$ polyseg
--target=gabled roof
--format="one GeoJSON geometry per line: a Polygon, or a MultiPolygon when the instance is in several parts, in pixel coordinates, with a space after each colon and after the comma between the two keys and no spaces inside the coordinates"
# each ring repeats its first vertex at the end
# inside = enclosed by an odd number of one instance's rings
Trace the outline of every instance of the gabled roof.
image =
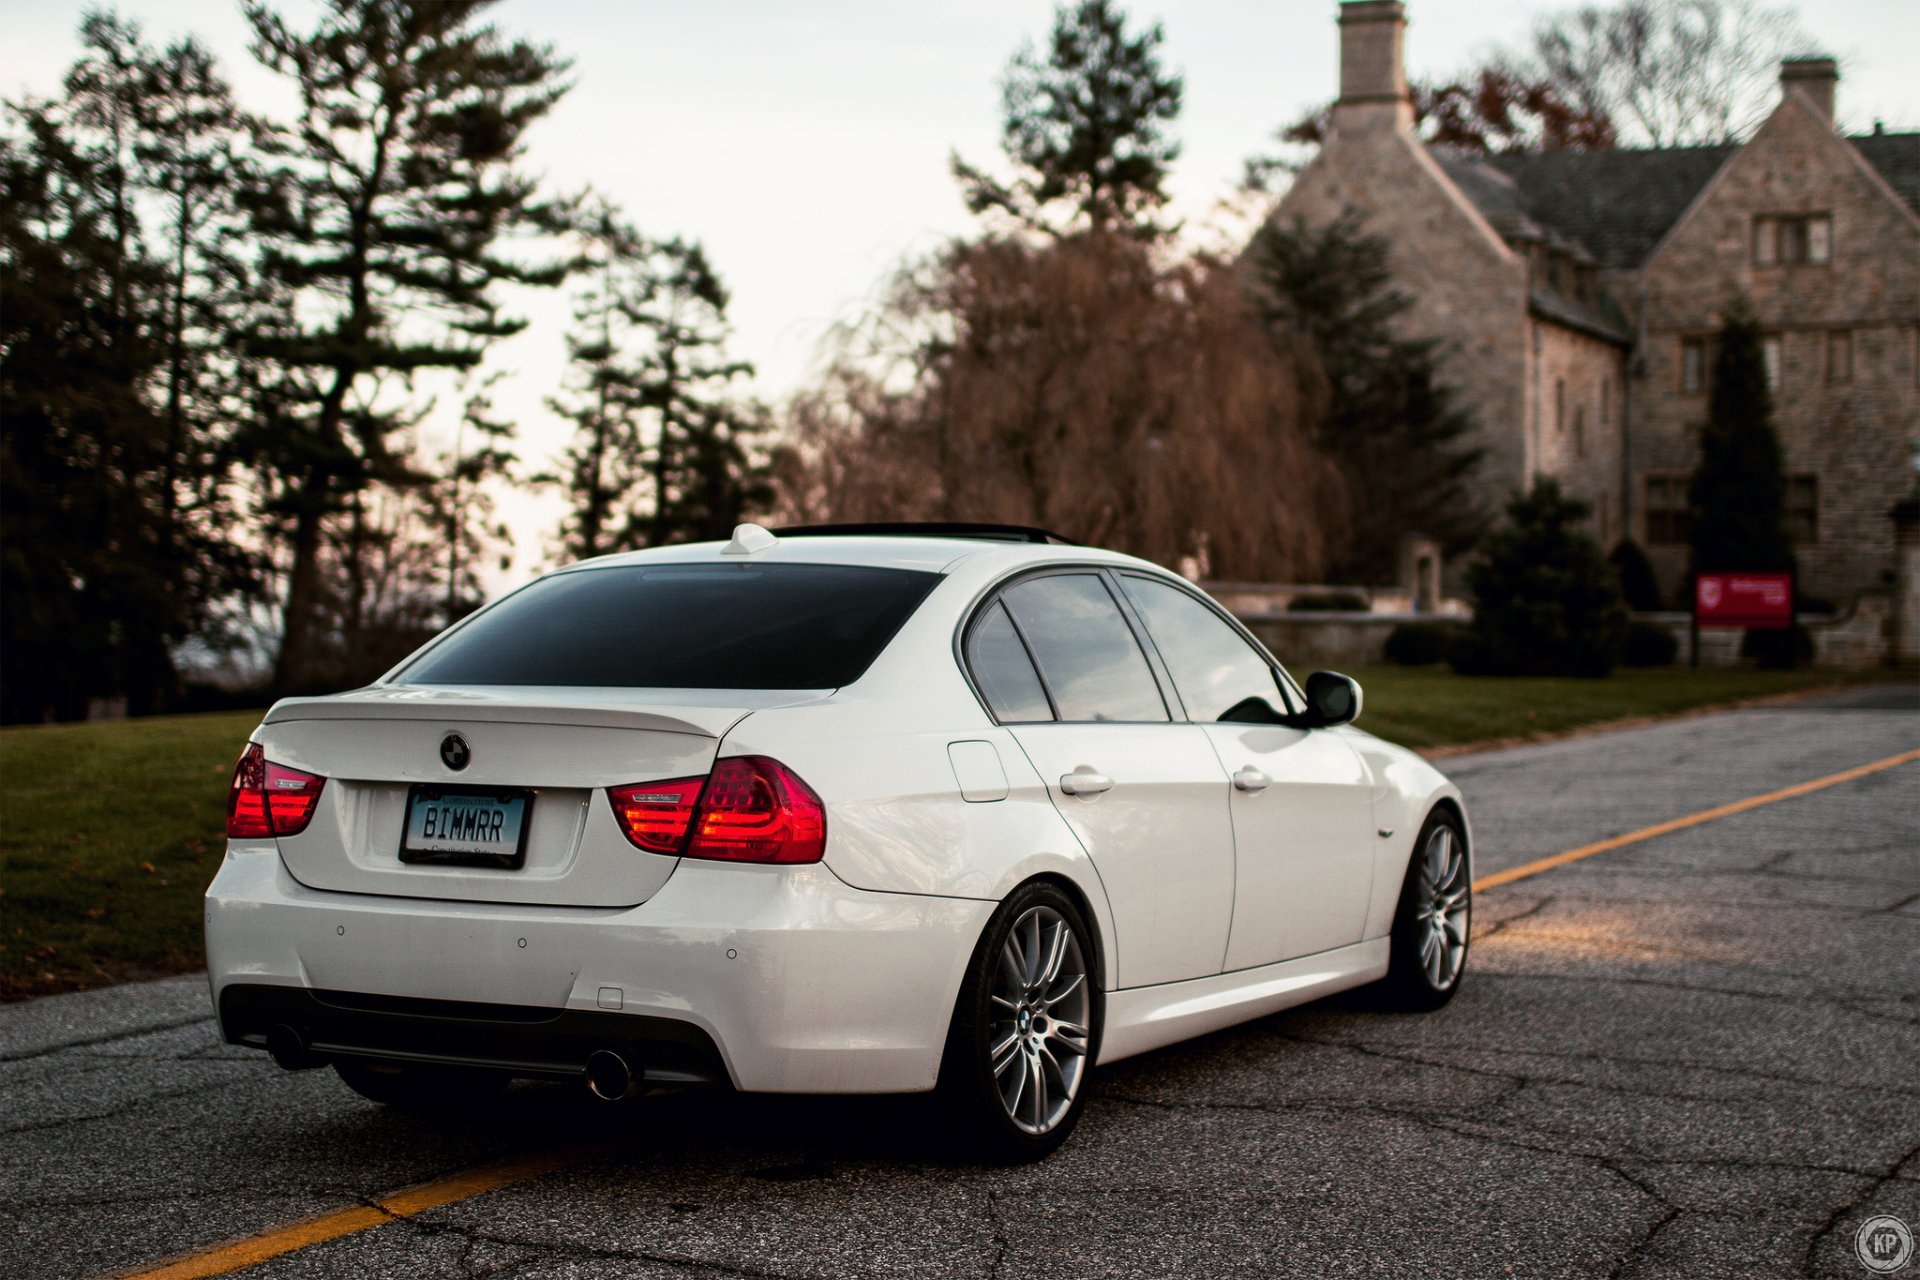
{"type": "MultiPolygon", "coordinates": [[[[1429,149],[1448,176],[1507,240],[1563,239],[1584,250],[1601,269],[1637,269],[1737,148],[1737,145],[1649,150],[1567,151],[1486,156],[1439,148],[1429,149]]],[[[1905,202],[1920,214],[1920,133],[1866,135],[1847,139],[1905,202]]]]}
{"type": "Polygon", "coordinates": [[[1920,215],[1920,133],[1881,134],[1849,138],[1860,153],[1916,215],[1920,215]]]}

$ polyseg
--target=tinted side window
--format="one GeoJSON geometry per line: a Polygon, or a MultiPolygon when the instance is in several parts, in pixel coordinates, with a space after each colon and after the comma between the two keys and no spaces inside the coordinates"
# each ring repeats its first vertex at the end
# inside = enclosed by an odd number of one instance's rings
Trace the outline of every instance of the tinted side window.
{"type": "Polygon", "coordinates": [[[1273,713],[1286,711],[1286,704],[1270,665],[1237,633],[1204,604],[1176,587],[1131,575],[1122,576],[1125,591],[1141,615],[1191,719],[1199,721],[1273,722],[1273,713]],[[1264,701],[1266,710],[1247,700],[1264,701]]]}
{"type": "Polygon", "coordinates": [[[997,603],[976,623],[965,645],[968,666],[994,716],[1003,723],[1050,721],[1054,718],[1044,690],[1027,653],[1003,606],[997,603]]]}
{"type": "Polygon", "coordinates": [[[1063,721],[1167,721],[1169,717],[1149,667],[1123,615],[1099,577],[1087,573],[1039,577],[1010,587],[1002,597],[1031,646],[1063,721]]]}

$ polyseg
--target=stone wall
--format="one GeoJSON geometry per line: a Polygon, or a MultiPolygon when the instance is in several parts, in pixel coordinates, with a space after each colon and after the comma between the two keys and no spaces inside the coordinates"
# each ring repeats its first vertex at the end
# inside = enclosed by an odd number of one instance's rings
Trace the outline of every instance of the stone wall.
{"type": "Polygon", "coordinates": [[[1364,231],[1388,240],[1395,282],[1414,302],[1402,321],[1408,336],[1438,340],[1446,355],[1446,377],[1481,424],[1485,485],[1492,508],[1523,483],[1531,467],[1525,440],[1528,331],[1526,266],[1447,179],[1392,106],[1361,104],[1336,107],[1331,135],[1313,162],[1301,173],[1272,216],[1282,225],[1325,226],[1351,210],[1362,214],[1364,231]]]}
{"type": "Polygon", "coordinates": [[[1593,507],[1591,529],[1603,548],[1610,550],[1623,534],[1621,389],[1626,371],[1625,353],[1615,344],[1536,318],[1531,324],[1534,359],[1529,380],[1535,472],[1560,480],[1566,492],[1593,507]]]}
{"type": "Polygon", "coordinates": [[[1385,662],[1384,647],[1389,633],[1401,623],[1435,621],[1430,615],[1399,614],[1301,613],[1242,617],[1242,621],[1292,674],[1301,681],[1314,670],[1342,670],[1385,662]]]}
{"type": "MultiPolygon", "coordinates": [[[[1834,670],[1870,670],[1892,666],[1896,632],[1894,595],[1889,591],[1869,591],[1858,596],[1852,608],[1838,614],[1801,614],[1798,619],[1813,645],[1812,667],[1834,670]]],[[[1702,667],[1728,668],[1754,665],[1739,654],[1746,631],[1740,628],[1704,628],[1700,633],[1702,667]]],[[[1689,665],[1690,615],[1682,611],[1634,615],[1667,627],[1680,642],[1676,665],[1689,665]]]]}
{"type": "MultiPolygon", "coordinates": [[[[1906,466],[1908,441],[1920,433],[1920,370],[1916,369],[1916,334],[1920,332],[1920,222],[1800,92],[1791,90],[1751,142],[1732,157],[1654,254],[1643,271],[1645,345],[1642,376],[1634,384],[1633,454],[1640,537],[1645,544],[1645,487],[1649,474],[1689,475],[1697,460],[1697,431],[1708,415],[1707,390],[1683,390],[1680,353],[1684,339],[1711,339],[1729,308],[1746,298],[1768,333],[1780,335],[1784,359],[1774,412],[1789,474],[1817,477],[1817,536],[1798,553],[1802,589],[1844,604],[1858,591],[1883,586],[1893,567],[1893,528],[1887,514],[1911,482],[1906,466]],[[1756,216],[1827,213],[1833,219],[1830,263],[1756,266],[1752,249],[1756,216]],[[1852,377],[1836,380],[1828,370],[1829,345],[1835,332],[1851,334],[1852,377]]],[[[1666,587],[1681,589],[1688,559],[1685,546],[1646,544],[1666,587]]]]}

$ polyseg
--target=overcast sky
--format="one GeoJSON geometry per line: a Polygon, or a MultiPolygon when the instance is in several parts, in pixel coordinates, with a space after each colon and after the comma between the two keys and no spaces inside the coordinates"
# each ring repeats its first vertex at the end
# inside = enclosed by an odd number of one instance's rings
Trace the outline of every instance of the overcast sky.
{"type": "MultiPolygon", "coordinates": [[[[821,337],[836,320],[855,314],[895,263],[970,225],[946,168],[952,149],[980,162],[996,157],[999,73],[1020,41],[1044,36],[1053,6],[1045,0],[505,0],[494,13],[506,30],[550,43],[573,58],[577,87],[531,135],[531,165],[563,190],[590,183],[620,201],[645,231],[702,239],[734,293],[735,354],[759,365],[762,394],[777,398],[804,381],[821,337]]],[[[1175,213],[1200,227],[1277,125],[1334,95],[1337,45],[1333,0],[1167,0],[1128,6],[1137,19],[1164,23],[1166,65],[1185,73],[1184,154],[1174,177],[1175,213]]],[[[1920,0],[1827,0],[1797,7],[1819,50],[1841,57],[1840,114],[1845,125],[1920,128],[1920,0]]],[[[1496,43],[1519,40],[1538,14],[1565,6],[1531,0],[1409,0],[1408,64],[1414,76],[1452,73],[1496,43]]],[[[561,377],[565,298],[546,295],[520,304],[533,328],[497,349],[491,362],[513,375],[495,399],[522,424],[523,455],[538,461],[566,434],[540,403],[561,377]]],[[[80,3],[0,0],[0,94],[50,93],[75,55],[80,3]]],[[[216,51],[249,106],[271,110],[285,91],[250,62],[238,6],[222,0],[122,0],[121,12],[140,21],[155,44],[191,31],[216,51]]],[[[537,503],[516,511],[528,567],[559,508],[537,503]]],[[[311,0],[284,0],[281,7],[298,28],[311,0]]]]}

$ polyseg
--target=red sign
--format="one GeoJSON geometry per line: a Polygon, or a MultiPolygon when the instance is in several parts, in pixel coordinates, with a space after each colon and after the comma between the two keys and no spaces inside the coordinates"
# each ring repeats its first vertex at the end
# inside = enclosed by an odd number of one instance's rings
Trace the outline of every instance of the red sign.
{"type": "Polygon", "coordinates": [[[1695,575],[1695,618],[1698,626],[1788,629],[1793,623],[1793,576],[1787,573],[1715,573],[1695,575]]]}

